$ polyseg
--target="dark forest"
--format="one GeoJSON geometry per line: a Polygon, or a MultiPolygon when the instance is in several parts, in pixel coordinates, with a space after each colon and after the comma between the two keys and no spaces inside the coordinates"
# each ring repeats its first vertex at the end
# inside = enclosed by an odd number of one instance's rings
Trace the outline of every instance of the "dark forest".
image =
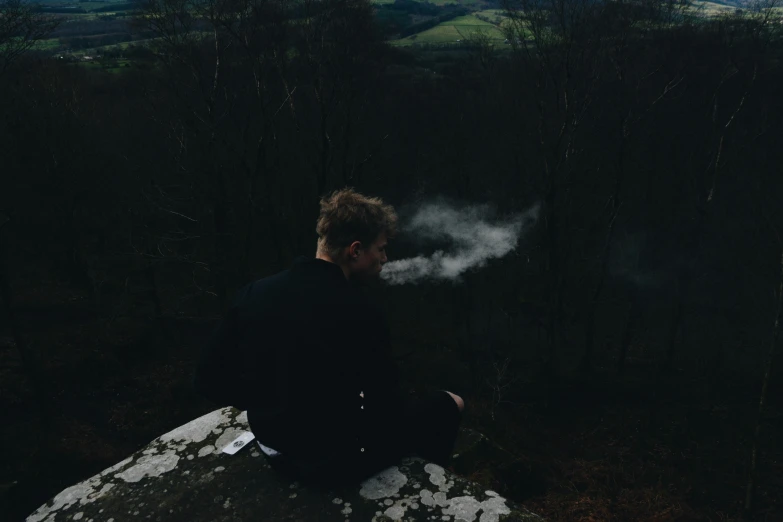
{"type": "Polygon", "coordinates": [[[783,521],[783,374],[778,363],[783,305],[783,68],[782,12],[774,0],[730,6],[718,16],[706,16],[697,5],[678,0],[509,0],[481,5],[503,11],[502,41],[479,31],[453,44],[391,44],[473,12],[475,5],[357,0],[144,0],[123,5],[124,17],[98,10],[87,22],[66,22],[63,8],[1,0],[0,5],[0,310],[0,519],[22,520],[55,493],[120,461],[161,434],[214,409],[191,389],[196,356],[235,291],[248,282],[284,270],[297,255],[314,256],[319,196],[348,185],[393,204],[401,214],[401,233],[389,246],[389,260],[420,254],[422,246],[405,234],[406,219],[419,205],[437,200],[461,208],[487,204],[498,220],[537,207],[541,211],[512,251],[452,280],[373,288],[391,326],[395,355],[408,388],[446,387],[466,399],[465,425],[486,434],[507,453],[458,471],[553,521],[783,521]],[[60,49],[92,48],[99,37],[107,67],[63,57],[60,49]]]}

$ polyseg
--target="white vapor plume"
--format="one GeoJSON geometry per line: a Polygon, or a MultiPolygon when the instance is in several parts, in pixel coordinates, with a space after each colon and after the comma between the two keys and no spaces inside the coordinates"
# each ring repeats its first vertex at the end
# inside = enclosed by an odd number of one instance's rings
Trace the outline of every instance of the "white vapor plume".
{"type": "Polygon", "coordinates": [[[440,250],[428,256],[420,256],[387,262],[384,266],[380,276],[389,284],[395,285],[420,282],[426,280],[458,280],[461,274],[471,269],[484,266],[488,260],[505,256],[516,248],[519,238],[534,224],[538,217],[540,205],[536,204],[525,212],[505,220],[489,222],[489,208],[485,206],[475,206],[459,209],[444,203],[431,203],[420,207],[405,228],[405,233],[421,240],[447,241],[451,246],[446,251],[440,250]]]}

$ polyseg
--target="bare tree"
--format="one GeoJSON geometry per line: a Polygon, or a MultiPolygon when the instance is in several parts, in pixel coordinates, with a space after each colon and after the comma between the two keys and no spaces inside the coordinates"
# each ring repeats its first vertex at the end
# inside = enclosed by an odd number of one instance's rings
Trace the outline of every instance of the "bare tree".
{"type": "Polygon", "coordinates": [[[757,470],[759,458],[762,425],[767,408],[767,396],[774,363],[780,341],[780,329],[783,318],[783,239],[775,220],[776,216],[769,212],[767,206],[764,202],[764,194],[760,189],[761,184],[757,182],[755,198],[762,217],[768,226],[775,241],[775,245],[780,253],[779,278],[772,292],[775,299],[775,309],[771,335],[764,365],[756,418],[748,460],[748,470],[744,504],[744,514],[747,519],[752,519],[755,491],[757,484],[757,470]]]}
{"type": "Polygon", "coordinates": [[[0,213],[0,308],[3,312],[2,317],[10,327],[13,340],[34,393],[37,404],[41,429],[39,433],[47,438],[51,432],[53,418],[51,404],[47,392],[48,387],[45,381],[40,363],[34,352],[28,344],[19,327],[14,311],[11,282],[6,255],[7,243],[4,239],[4,233],[12,222],[11,218],[0,213]]]}
{"type": "MultiPolygon", "coordinates": [[[[158,39],[156,54],[168,72],[168,87],[174,94],[177,101],[172,107],[165,99],[149,98],[155,106],[151,117],[163,128],[168,129],[173,151],[184,184],[192,186],[191,210],[186,212],[174,211],[175,203],[160,190],[152,193],[158,201],[155,205],[176,221],[199,223],[191,237],[208,238],[209,272],[212,276],[211,289],[202,289],[203,293],[216,297],[223,304],[228,293],[229,255],[235,243],[232,233],[233,206],[231,196],[234,180],[235,162],[226,163],[225,158],[232,153],[247,166],[248,156],[245,143],[256,141],[264,151],[266,144],[251,122],[256,110],[247,111],[241,127],[243,141],[237,146],[234,142],[239,104],[246,103],[243,90],[234,82],[229,65],[236,60],[237,52],[254,46],[252,30],[259,25],[248,28],[248,20],[258,19],[257,7],[266,3],[228,2],[216,0],[150,0],[145,2],[135,22],[153,32],[158,39]],[[202,202],[207,212],[193,207],[192,202],[202,202]]],[[[247,203],[250,208],[246,215],[252,216],[257,175],[249,166],[245,168],[251,187],[247,203]]],[[[259,97],[267,79],[258,77],[258,63],[252,68],[259,97]]],[[[158,259],[176,258],[176,251],[164,251],[156,240],[158,259]]]]}
{"type": "MultiPolygon", "coordinates": [[[[584,352],[580,365],[583,370],[588,370],[592,363],[595,334],[595,316],[605,284],[613,245],[618,215],[623,203],[622,194],[627,175],[626,158],[631,141],[639,129],[643,127],[652,111],[658,108],[675,93],[685,78],[685,73],[681,70],[665,73],[661,63],[652,63],[643,55],[650,51],[642,42],[660,31],[670,31],[682,26],[688,6],[682,3],[643,0],[638,2],[612,2],[604,12],[601,29],[609,44],[606,48],[606,58],[609,63],[610,78],[614,81],[618,93],[614,98],[617,144],[615,159],[608,166],[614,173],[614,183],[599,222],[606,230],[599,261],[598,275],[590,300],[586,303],[587,315],[584,352]],[[639,67],[638,63],[646,63],[648,67],[639,67]],[[657,84],[661,87],[649,88],[657,84]]],[[[620,371],[624,363],[624,354],[633,331],[633,323],[637,317],[636,293],[632,288],[631,309],[621,343],[620,371]]],[[[669,60],[670,56],[664,55],[660,60],[669,60]]]]}
{"type": "Polygon", "coordinates": [[[683,324],[686,308],[685,304],[691,292],[694,279],[693,270],[701,256],[701,245],[704,240],[717,190],[720,173],[730,160],[729,145],[731,134],[737,128],[740,117],[759,79],[761,65],[767,58],[770,44],[777,39],[780,32],[777,11],[780,0],[757,0],[751,5],[750,14],[736,13],[722,17],[714,25],[721,40],[725,60],[719,80],[712,94],[710,119],[712,130],[709,160],[703,171],[692,174],[695,225],[690,238],[692,257],[680,266],[677,276],[677,289],[665,358],[661,367],[661,372],[669,372],[672,368],[677,346],[676,341],[683,324]],[[724,93],[731,80],[742,83],[739,96],[724,93]],[[738,56],[749,58],[741,62],[738,56]]]}
{"type": "Polygon", "coordinates": [[[506,27],[506,34],[516,56],[531,74],[535,85],[538,126],[535,136],[543,160],[538,191],[543,202],[549,305],[547,332],[550,374],[557,358],[557,337],[565,331],[565,324],[559,324],[566,315],[563,308],[567,272],[572,261],[574,200],[570,191],[575,184],[590,185],[591,179],[604,179],[606,170],[614,174],[614,181],[602,212],[596,209],[597,225],[607,230],[598,262],[598,276],[584,311],[587,316],[586,347],[581,366],[589,367],[592,359],[596,305],[604,287],[627,169],[625,164],[629,140],[651,109],[680,85],[681,73],[668,77],[654,66],[645,70],[637,64],[644,46],[640,42],[651,33],[670,27],[681,21],[683,8],[680,2],[611,2],[583,0],[507,0],[504,5],[511,22],[506,27]],[[609,154],[592,165],[580,157],[590,116],[588,112],[594,101],[609,92],[616,93],[609,110],[602,106],[596,109],[616,116],[610,124],[618,136],[614,162],[609,154]],[[639,93],[655,92],[648,85],[661,84],[661,91],[647,99],[639,93]]]}
{"type": "Polygon", "coordinates": [[[753,436],[749,460],[748,475],[744,505],[744,509],[747,514],[752,513],[753,505],[753,500],[756,483],[757,468],[762,421],[766,412],[766,401],[773,364],[779,342],[780,324],[783,317],[783,242],[777,233],[778,244],[781,249],[780,267],[781,271],[778,287],[775,293],[777,300],[775,316],[773,324],[771,340],[766,358],[758,406],[758,411],[753,436]]]}
{"type": "Polygon", "coordinates": [[[39,12],[34,5],[24,0],[0,0],[0,77],[4,74],[16,59],[34,47],[37,42],[44,39],[56,29],[60,21],[51,16],[39,12]]]}
{"type": "MultiPolygon", "coordinates": [[[[205,247],[212,284],[208,290],[224,303],[227,288],[250,275],[252,246],[264,240],[271,245],[264,253],[281,265],[294,247],[293,232],[301,225],[304,212],[312,209],[302,204],[333,185],[349,182],[374,151],[355,145],[366,99],[373,77],[372,56],[379,40],[372,23],[372,6],[365,0],[146,0],[136,22],[157,35],[156,53],[167,72],[167,88],[174,92],[174,104],[164,97],[149,96],[154,106],[152,117],[171,137],[172,155],[176,160],[182,185],[191,186],[193,198],[187,213],[159,197],[159,206],[189,217],[198,224],[193,235],[212,239],[199,242],[205,247]],[[363,162],[350,159],[367,155],[363,162]]],[[[164,250],[160,258],[174,255],[164,250]]]]}

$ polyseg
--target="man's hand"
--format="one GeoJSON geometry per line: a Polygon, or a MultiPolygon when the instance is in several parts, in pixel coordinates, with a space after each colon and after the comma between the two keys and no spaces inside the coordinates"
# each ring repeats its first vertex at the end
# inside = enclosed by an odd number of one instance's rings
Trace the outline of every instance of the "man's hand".
{"type": "Polygon", "coordinates": [[[451,396],[454,401],[456,402],[460,412],[464,411],[464,403],[463,399],[459,396],[448,391],[444,390],[442,391],[444,391],[451,396]]]}

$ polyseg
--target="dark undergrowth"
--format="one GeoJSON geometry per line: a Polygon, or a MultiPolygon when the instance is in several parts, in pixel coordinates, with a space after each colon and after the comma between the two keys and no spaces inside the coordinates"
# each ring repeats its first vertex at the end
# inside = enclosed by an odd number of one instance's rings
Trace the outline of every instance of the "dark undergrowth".
{"type": "MultiPolygon", "coordinates": [[[[505,458],[474,462],[466,475],[549,519],[569,521],[740,521],[750,436],[755,418],[758,383],[737,384],[714,379],[708,383],[672,377],[654,387],[649,369],[632,367],[621,380],[608,373],[544,384],[537,382],[520,385],[499,404],[487,393],[464,394],[468,405],[464,425],[480,430],[506,450],[505,458]]],[[[200,343],[214,323],[182,318],[150,318],[141,310],[135,318],[96,319],[81,296],[61,285],[38,295],[18,295],[18,315],[27,340],[42,360],[51,403],[50,427],[44,431],[31,389],[7,330],[0,333],[0,409],[7,414],[0,435],[0,493],[7,520],[21,520],[58,492],[118,462],[160,435],[214,409],[191,392],[190,381],[200,343]]],[[[778,442],[783,436],[783,413],[775,411],[774,407],[765,416],[755,519],[761,521],[783,521],[783,453],[778,442]]]]}

